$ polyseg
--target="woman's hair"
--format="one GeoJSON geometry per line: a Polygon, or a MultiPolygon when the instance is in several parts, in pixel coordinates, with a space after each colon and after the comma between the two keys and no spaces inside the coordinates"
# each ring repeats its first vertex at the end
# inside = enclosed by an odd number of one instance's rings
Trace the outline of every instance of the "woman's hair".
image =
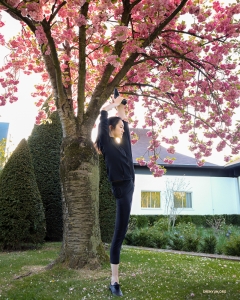
{"type": "MultiPolygon", "coordinates": [[[[101,133],[100,124],[98,126],[98,132],[97,137],[95,141],[94,146],[98,153],[98,154],[102,154],[102,146],[100,140],[101,133]]],[[[111,128],[114,129],[115,129],[120,120],[123,120],[119,117],[115,116],[113,117],[109,117],[108,119],[108,123],[109,127],[111,124],[111,128]]]]}

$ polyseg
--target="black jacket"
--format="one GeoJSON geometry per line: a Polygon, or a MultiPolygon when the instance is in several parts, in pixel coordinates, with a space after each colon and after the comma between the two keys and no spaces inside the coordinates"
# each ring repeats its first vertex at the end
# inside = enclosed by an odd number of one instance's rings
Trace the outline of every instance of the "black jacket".
{"type": "Polygon", "coordinates": [[[115,181],[126,180],[134,179],[135,177],[133,164],[131,144],[130,134],[129,130],[128,123],[123,120],[124,126],[124,131],[122,139],[119,145],[115,140],[115,139],[109,136],[108,112],[103,110],[102,109],[101,114],[99,127],[100,139],[100,148],[104,158],[106,164],[108,177],[111,182],[115,181]]]}

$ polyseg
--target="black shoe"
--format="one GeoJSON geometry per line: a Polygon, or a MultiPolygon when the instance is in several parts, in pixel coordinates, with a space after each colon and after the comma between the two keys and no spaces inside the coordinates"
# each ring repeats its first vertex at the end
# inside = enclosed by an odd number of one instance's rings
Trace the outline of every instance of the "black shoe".
{"type": "Polygon", "coordinates": [[[120,286],[116,281],[113,285],[111,284],[110,283],[109,289],[113,295],[118,296],[123,296],[122,292],[120,288],[120,286]]]}

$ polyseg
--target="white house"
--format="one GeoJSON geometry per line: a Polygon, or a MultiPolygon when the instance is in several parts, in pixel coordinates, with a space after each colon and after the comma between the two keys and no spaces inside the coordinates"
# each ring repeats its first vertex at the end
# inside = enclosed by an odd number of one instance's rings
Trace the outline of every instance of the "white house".
{"type": "MultiPolygon", "coordinates": [[[[167,210],[171,206],[178,214],[195,215],[232,214],[240,214],[240,160],[234,163],[223,166],[207,163],[202,167],[198,167],[194,158],[177,153],[175,153],[176,160],[173,165],[166,165],[159,161],[159,164],[164,165],[168,172],[162,177],[153,177],[148,168],[135,163],[135,191],[133,196],[133,200],[131,214],[136,215],[150,215],[167,214],[167,210]]],[[[134,131],[138,134],[139,140],[137,144],[132,146],[133,152],[133,161],[145,152],[148,144],[148,139],[146,135],[147,130],[143,129],[135,129],[134,131]]],[[[170,156],[164,148],[161,148],[161,157],[170,156]]]]}

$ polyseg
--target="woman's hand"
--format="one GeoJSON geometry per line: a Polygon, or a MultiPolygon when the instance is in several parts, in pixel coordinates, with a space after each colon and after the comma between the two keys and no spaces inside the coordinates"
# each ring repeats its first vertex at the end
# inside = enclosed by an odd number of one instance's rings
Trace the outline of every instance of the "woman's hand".
{"type": "Polygon", "coordinates": [[[122,105],[121,104],[121,103],[124,98],[120,96],[115,99],[114,100],[111,104],[109,104],[101,109],[102,110],[108,111],[112,109],[112,108],[116,108],[120,106],[124,106],[122,105]]]}
{"type": "Polygon", "coordinates": [[[124,98],[120,96],[119,96],[115,99],[114,100],[115,105],[116,103],[116,106],[119,106],[124,98]]]}

